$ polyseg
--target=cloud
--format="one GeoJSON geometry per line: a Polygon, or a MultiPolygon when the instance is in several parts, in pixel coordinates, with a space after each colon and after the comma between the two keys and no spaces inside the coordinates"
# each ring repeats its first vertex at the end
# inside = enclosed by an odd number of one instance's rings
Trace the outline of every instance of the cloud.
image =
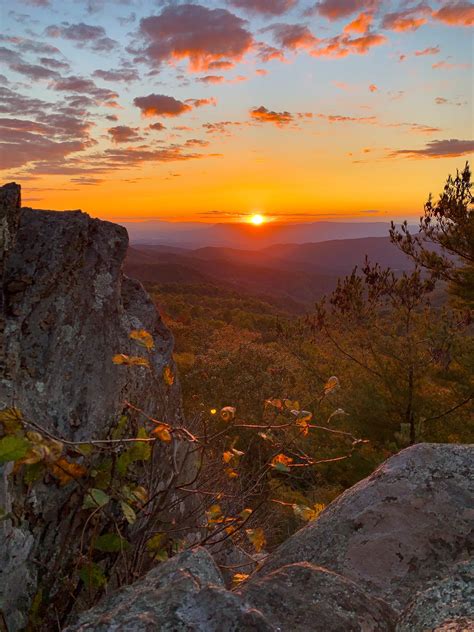
{"type": "Polygon", "coordinates": [[[160,15],[147,17],[140,21],[140,33],[147,45],[141,52],[142,58],[153,64],[160,64],[166,61],[189,59],[190,71],[208,70],[210,63],[223,60],[239,61],[253,47],[253,37],[246,27],[246,21],[224,9],[211,9],[195,4],[165,6],[160,15]]]}
{"type": "Polygon", "coordinates": [[[342,123],[351,122],[367,124],[375,124],[379,122],[376,116],[362,117],[357,117],[341,115],[330,115],[319,113],[317,116],[326,120],[330,123],[342,123]]]}
{"type": "Polygon", "coordinates": [[[211,98],[191,99],[187,99],[186,98],[185,103],[192,105],[192,107],[197,108],[210,105],[215,106],[217,105],[217,99],[213,97],[209,97],[211,98]]]}
{"type": "Polygon", "coordinates": [[[123,67],[112,70],[107,70],[97,69],[92,73],[94,77],[97,77],[105,81],[116,82],[127,82],[127,83],[139,80],[140,78],[138,71],[134,68],[123,67]]]}
{"type": "Polygon", "coordinates": [[[237,8],[244,9],[252,13],[271,15],[280,15],[286,12],[296,4],[296,0],[228,0],[230,4],[237,8]]]}
{"type": "Polygon", "coordinates": [[[244,123],[237,121],[221,121],[213,123],[205,123],[201,126],[206,129],[206,134],[217,134],[229,136],[231,135],[230,128],[233,127],[239,127],[245,125],[244,123]]]}
{"type": "Polygon", "coordinates": [[[441,47],[438,46],[434,47],[429,47],[421,50],[415,51],[414,55],[418,57],[420,56],[435,55],[439,53],[440,52],[440,48],[441,47]]]}
{"type": "Polygon", "coordinates": [[[370,84],[368,90],[372,93],[377,92],[378,89],[376,85],[374,84],[370,84]]]}
{"type": "Polygon", "coordinates": [[[86,139],[80,140],[68,140],[54,139],[55,135],[54,128],[31,121],[3,118],[0,122],[0,126],[2,142],[0,144],[0,169],[8,169],[21,167],[29,163],[46,159],[63,159],[69,154],[81,151],[88,146],[86,139]]]}
{"type": "Polygon", "coordinates": [[[162,131],[167,128],[165,126],[165,125],[159,122],[158,122],[151,124],[147,127],[150,129],[156,131],[162,131]]]}
{"type": "Polygon", "coordinates": [[[269,110],[263,106],[262,106],[251,109],[249,112],[251,119],[258,122],[265,123],[272,123],[278,127],[282,127],[288,125],[294,121],[294,117],[291,113],[287,111],[279,112],[269,110]]]}
{"type": "Polygon", "coordinates": [[[198,139],[188,139],[187,141],[186,139],[184,146],[187,147],[205,147],[209,145],[209,141],[198,139]]]}
{"type": "Polygon", "coordinates": [[[196,80],[202,83],[209,84],[213,84],[222,83],[225,79],[225,77],[221,75],[205,75],[207,76],[200,77],[196,80]]]}
{"type": "Polygon", "coordinates": [[[455,102],[443,97],[435,97],[434,101],[436,105],[450,105],[459,107],[467,104],[467,102],[455,102]]]}
{"type": "Polygon", "coordinates": [[[371,11],[377,8],[380,0],[324,0],[316,4],[306,12],[307,15],[313,13],[318,13],[323,16],[332,21],[334,21],[351,15],[357,11],[371,11]]]}
{"type": "Polygon", "coordinates": [[[445,60],[443,60],[432,64],[432,68],[438,70],[448,70],[465,69],[469,68],[469,64],[452,63],[445,60]]]}
{"type": "Polygon", "coordinates": [[[192,105],[183,102],[169,96],[155,94],[151,94],[144,97],[136,97],[133,101],[134,105],[140,109],[143,116],[148,117],[156,116],[175,117],[180,115],[192,109],[192,105]]]}
{"type": "Polygon", "coordinates": [[[70,66],[67,62],[61,61],[54,58],[46,57],[40,57],[39,60],[42,65],[51,68],[55,70],[69,70],[70,66]]]}
{"type": "Polygon", "coordinates": [[[371,13],[367,13],[361,12],[358,17],[344,27],[344,32],[347,33],[351,32],[364,33],[369,30],[373,20],[373,16],[371,13]]]}
{"type": "Polygon", "coordinates": [[[105,104],[115,104],[114,100],[118,97],[117,93],[108,89],[98,88],[92,80],[82,77],[73,75],[73,76],[66,77],[52,83],[51,87],[56,91],[72,92],[82,94],[86,94],[90,96],[96,104],[102,103],[105,104]]]}
{"type": "Polygon", "coordinates": [[[83,185],[90,186],[98,185],[106,181],[105,179],[83,176],[79,176],[81,177],[71,178],[71,183],[83,185]]]}
{"type": "Polygon", "coordinates": [[[403,11],[387,13],[384,17],[381,24],[382,28],[399,32],[416,30],[426,23],[428,18],[431,14],[431,10],[429,6],[423,3],[419,3],[419,4],[403,11]]]}
{"type": "Polygon", "coordinates": [[[445,140],[435,140],[428,142],[424,148],[420,149],[406,149],[396,150],[391,153],[392,156],[405,156],[415,158],[434,158],[457,157],[474,152],[474,140],[468,140],[449,139],[445,140]]]}
{"type": "Polygon", "coordinates": [[[466,2],[454,2],[456,3],[451,3],[444,6],[436,12],[432,13],[434,18],[448,25],[461,26],[470,26],[474,24],[474,4],[466,2]]]}
{"type": "Polygon", "coordinates": [[[220,61],[214,61],[209,63],[208,65],[208,69],[211,70],[227,70],[232,69],[235,65],[235,63],[229,60],[222,60],[220,61]]]}
{"type": "Polygon", "coordinates": [[[139,128],[132,128],[128,126],[121,125],[107,129],[109,135],[110,135],[113,142],[116,143],[132,142],[136,141],[141,140],[141,136],[139,134],[139,128]]]}
{"type": "Polygon", "coordinates": [[[272,46],[262,43],[257,45],[258,54],[257,52],[258,57],[261,62],[266,63],[272,60],[278,59],[280,61],[284,61],[285,57],[283,51],[272,46]]]}
{"type": "Polygon", "coordinates": [[[275,40],[280,47],[292,50],[303,49],[309,49],[315,46],[319,40],[314,36],[306,25],[300,24],[275,24],[264,29],[264,31],[269,31],[272,33],[275,40]]]}
{"type": "Polygon", "coordinates": [[[60,37],[72,41],[80,48],[89,48],[96,52],[109,52],[117,47],[117,43],[106,35],[105,29],[100,26],[89,25],[81,22],[76,24],[50,25],[45,31],[48,36],[57,38],[60,37]]]}
{"type": "Polygon", "coordinates": [[[16,72],[25,76],[34,81],[44,80],[51,79],[55,79],[59,77],[59,75],[57,72],[39,65],[24,63],[20,63],[16,64],[11,64],[10,69],[16,72]]]}
{"type": "Polygon", "coordinates": [[[317,48],[311,51],[311,56],[324,56],[336,58],[341,58],[351,54],[366,54],[372,47],[384,44],[388,40],[384,35],[368,33],[360,37],[352,38],[348,34],[343,34],[327,40],[323,40],[322,44],[317,48]]]}

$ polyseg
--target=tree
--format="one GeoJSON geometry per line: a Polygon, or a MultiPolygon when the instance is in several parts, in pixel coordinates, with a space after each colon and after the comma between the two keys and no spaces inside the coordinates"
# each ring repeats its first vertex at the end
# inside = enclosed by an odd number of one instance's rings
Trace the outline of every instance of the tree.
{"type": "Polygon", "coordinates": [[[474,211],[471,206],[473,201],[471,175],[468,163],[466,163],[464,170],[453,178],[449,176],[438,201],[434,204],[431,194],[424,208],[424,214],[420,219],[418,235],[411,235],[406,220],[399,231],[392,222],[390,233],[391,240],[420,266],[439,279],[448,281],[452,293],[470,307],[474,307],[474,211]]]}

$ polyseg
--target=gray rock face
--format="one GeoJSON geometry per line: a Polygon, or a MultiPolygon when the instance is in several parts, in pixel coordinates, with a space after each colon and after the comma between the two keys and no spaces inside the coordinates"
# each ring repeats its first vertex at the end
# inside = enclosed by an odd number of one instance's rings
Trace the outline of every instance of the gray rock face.
{"type": "Polygon", "coordinates": [[[260,613],[248,607],[235,595],[223,589],[223,580],[210,554],[201,547],[181,554],[151,571],[147,575],[132,586],[122,589],[104,600],[100,605],[80,616],[77,622],[66,628],[64,632],[141,632],[148,631],[172,632],[185,631],[208,632],[245,632],[258,631],[265,632],[273,630],[260,613]]]}
{"type": "Polygon", "coordinates": [[[454,563],[470,558],[474,549],[474,451],[473,446],[420,444],[404,450],[384,463],[370,476],[347,491],[327,508],[317,519],[290,538],[269,557],[258,574],[263,575],[289,564],[304,561],[330,569],[354,581],[372,595],[385,599],[396,609],[403,608],[416,591],[421,589],[431,580],[448,576],[454,563]]]}
{"type": "MultiPolygon", "coordinates": [[[[93,219],[79,211],[57,212],[20,208],[20,187],[13,184],[0,188],[0,275],[2,283],[0,299],[0,407],[19,407],[25,419],[34,421],[59,438],[74,441],[106,437],[129,401],[154,417],[174,425],[182,423],[179,384],[166,385],[162,377],[165,365],[175,369],[172,357],[173,338],[161,320],[151,300],[139,283],[125,277],[120,269],[129,243],[125,229],[111,223],[93,219]],[[136,367],[132,369],[112,364],[112,356],[118,353],[148,356],[152,371],[136,367]],[[155,348],[149,353],[129,338],[130,330],[145,329],[153,336],[155,348]]],[[[52,564],[61,553],[61,536],[74,525],[75,509],[73,499],[66,508],[67,491],[51,485],[37,490],[21,520],[0,522],[0,608],[11,632],[22,627],[36,590],[38,570],[52,564]]],[[[15,491],[8,476],[11,466],[0,468],[0,506],[8,512],[15,502],[15,491]]],[[[162,475],[163,488],[174,474],[179,455],[158,450],[156,471],[162,475]]],[[[24,492],[16,496],[16,501],[25,502],[24,492]]]]}
{"type": "Polygon", "coordinates": [[[436,582],[432,582],[424,591],[417,593],[402,615],[397,626],[397,632],[422,632],[433,629],[439,630],[443,629],[450,630],[469,630],[468,624],[474,630],[474,560],[459,564],[451,570],[449,576],[436,582]]]}
{"type": "Polygon", "coordinates": [[[304,562],[286,566],[262,578],[257,578],[248,582],[240,593],[246,602],[261,610],[264,616],[279,630],[291,632],[306,632],[310,630],[322,632],[389,632],[395,629],[395,612],[382,600],[371,597],[353,582],[331,571],[304,562]]]}

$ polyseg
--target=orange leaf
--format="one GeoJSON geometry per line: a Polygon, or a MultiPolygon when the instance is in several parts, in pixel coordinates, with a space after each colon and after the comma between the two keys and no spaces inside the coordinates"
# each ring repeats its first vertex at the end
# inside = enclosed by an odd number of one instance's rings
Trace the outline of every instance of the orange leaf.
{"type": "Polygon", "coordinates": [[[172,440],[172,436],[167,426],[165,425],[158,425],[153,429],[152,434],[164,442],[171,442],[172,440]]]}
{"type": "Polygon", "coordinates": [[[232,580],[233,585],[236,586],[243,582],[244,581],[249,577],[249,574],[241,573],[235,573],[232,580]]]}
{"type": "Polygon", "coordinates": [[[171,387],[174,383],[175,378],[171,369],[168,365],[164,367],[163,372],[163,379],[166,385],[171,387]]]}
{"type": "Polygon", "coordinates": [[[142,330],[135,330],[131,331],[129,337],[148,350],[152,350],[154,347],[154,343],[153,338],[150,333],[145,330],[141,329],[142,330]]]}
{"type": "Polygon", "coordinates": [[[52,475],[59,480],[60,485],[63,486],[70,482],[71,480],[79,478],[83,476],[87,473],[87,469],[80,464],[68,461],[64,458],[60,458],[54,463],[50,465],[50,470],[52,475]]]}

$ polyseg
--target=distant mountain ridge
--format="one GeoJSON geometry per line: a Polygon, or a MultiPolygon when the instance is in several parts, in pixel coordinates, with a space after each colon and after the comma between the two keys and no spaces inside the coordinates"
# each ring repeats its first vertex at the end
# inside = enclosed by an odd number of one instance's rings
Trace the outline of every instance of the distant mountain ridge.
{"type": "Polygon", "coordinates": [[[390,226],[390,222],[341,222],[321,221],[309,223],[290,224],[270,222],[258,227],[245,223],[232,223],[208,224],[153,221],[120,223],[128,229],[131,244],[171,245],[187,248],[196,248],[209,246],[218,247],[228,247],[247,250],[260,249],[279,244],[292,244],[316,243],[339,239],[354,239],[370,237],[387,237],[390,226]]]}
{"type": "Polygon", "coordinates": [[[143,281],[155,283],[216,284],[240,291],[260,296],[286,298],[306,306],[333,290],[339,277],[350,273],[354,267],[363,265],[366,256],[372,261],[399,271],[408,270],[413,266],[410,260],[385,237],[368,237],[360,239],[338,240],[315,243],[274,245],[258,250],[240,250],[235,248],[211,247],[189,249],[149,244],[129,246],[125,266],[126,273],[143,281]]]}

